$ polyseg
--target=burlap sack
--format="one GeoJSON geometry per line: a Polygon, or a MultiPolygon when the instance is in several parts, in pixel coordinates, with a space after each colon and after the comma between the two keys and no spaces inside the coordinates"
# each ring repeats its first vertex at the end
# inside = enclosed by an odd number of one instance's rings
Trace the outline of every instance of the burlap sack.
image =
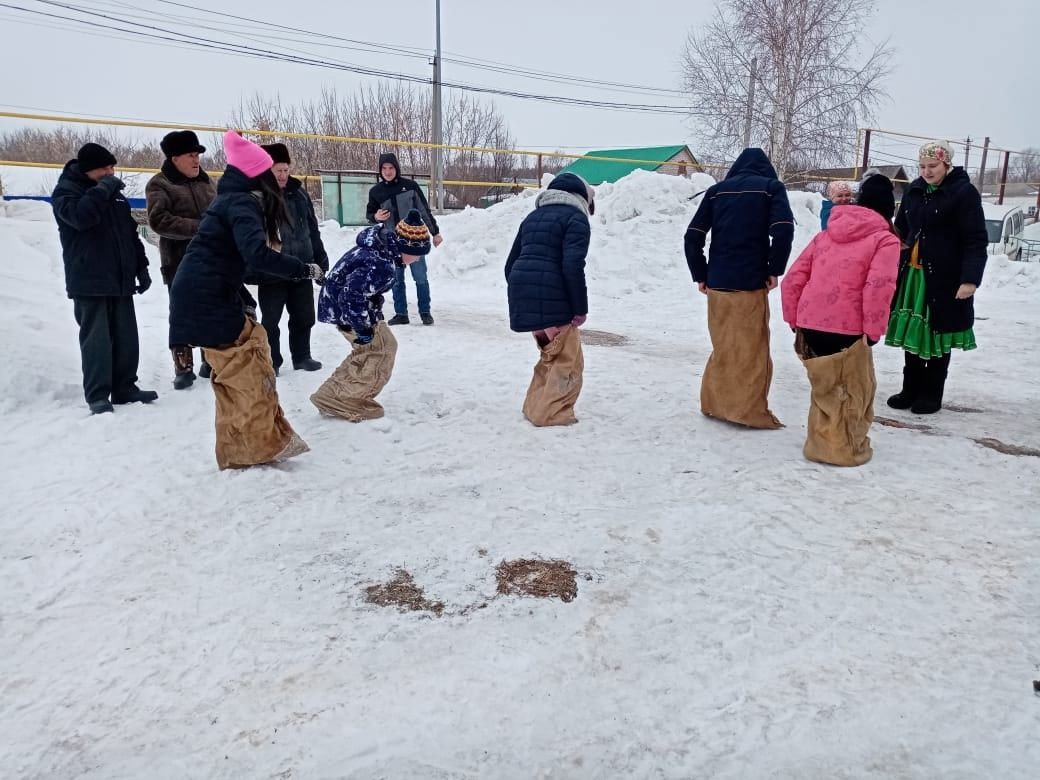
{"type": "Polygon", "coordinates": [[[768,292],[764,290],[730,292],[708,290],[708,325],[713,350],[704,369],[701,386],[701,410],[704,415],[755,428],[775,429],[783,426],[768,408],[768,396],[772,375],[772,363],[769,349],[770,341],[768,292]]]}
{"type": "Polygon", "coordinates": [[[374,399],[389,381],[394,365],[398,346],[395,338],[386,323],[381,321],[376,326],[372,341],[365,345],[355,344],[353,332],[343,334],[352,345],[352,352],[309,399],[324,415],[339,417],[355,422],[383,417],[384,408],[374,399]]]}
{"type": "Polygon", "coordinates": [[[577,422],[574,407],[582,387],[584,365],[580,331],[573,327],[566,327],[547,345],[539,348],[539,358],[523,406],[523,414],[535,426],[550,426],[569,425],[577,422]]]}
{"type": "Polygon", "coordinates": [[[803,451],[806,458],[813,461],[840,466],[859,466],[869,461],[873,455],[868,433],[872,423],[876,382],[871,348],[861,340],[839,353],[822,357],[806,358],[801,354],[811,385],[811,401],[806,442],[803,451]]]}
{"type": "Polygon", "coordinates": [[[293,430],[285,418],[279,403],[275,385],[275,378],[266,332],[260,324],[248,319],[240,336],[233,345],[219,349],[205,348],[204,354],[213,371],[211,382],[216,398],[216,458],[220,469],[239,468],[285,460],[308,451],[309,447],[293,430]]]}

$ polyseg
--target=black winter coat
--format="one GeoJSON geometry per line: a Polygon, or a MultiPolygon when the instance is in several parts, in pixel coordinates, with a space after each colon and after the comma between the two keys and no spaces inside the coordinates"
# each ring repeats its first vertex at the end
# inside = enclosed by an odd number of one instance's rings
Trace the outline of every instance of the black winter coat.
{"type": "MultiPolygon", "coordinates": [[[[956,300],[956,293],[960,285],[966,283],[980,286],[987,258],[988,240],[980,196],[962,167],[954,167],[933,194],[927,193],[927,183],[920,177],[912,183],[903,198],[895,222],[896,231],[905,245],[911,247],[919,241],[919,258],[925,273],[927,302],[930,310],[930,323],[933,330],[940,333],[966,330],[974,325],[974,297],[963,300],[956,300]]],[[[900,287],[905,278],[909,265],[910,249],[903,251],[900,266],[900,287]]]]}
{"type": "Polygon", "coordinates": [[[528,332],[569,324],[574,316],[588,314],[587,288],[584,271],[590,240],[590,227],[585,200],[577,194],[555,190],[548,190],[538,196],[535,210],[525,218],[520,227],[505,266],[511,329],[517,332],[528,332]]]}
{"type": "Polygon", "coordinates": [[[300,279],[306,276],[306,266],[295,257],[275,251],[268,245],[260,199],[253,194],[260,186],[236,168],[228,166],[218,185],[218,195],[204,215],[197,234],[189,246],[170,288],[170,346],[189,344],[204,347],[221,347],[237,341],[245,323],[242,303],[253,303],[251,297],[242,294],[244,280],[248,274],[263,273],[287,279],[300,279]]]}
{"type": "MultiPolygon", "coordinates": [[[[290,224],[280,226],[280,235],[282,240],[281,253],[297,258],[305,263],[317,263],[326,273],[329,268],[329,259],[322,241],[313,203],[301,180],[290,176],[288,182],[283,192],[290,224]]],[[[270,275],[259,274],[246,279],[247,283],[258,284],[283,283],[285,279],[270,275]]]]}
{"type": "Polygon", "coordinates": [[[132,216],[129,203],[120,191],[111,196],[82,172],[76,160],[71,160],[65,166],[52,195],[52,207],[58,226],[65,270],[67,297],[120,297],[133,295],[137,286],[136,279],[148,266],[145,250],[138,234],[138,227],[132,216]]]}
{"type": "Polygon", "coordinates": [[[748,291],[765,288],[768,276],[781,276],[786,269],[794,237],[794,219],[785,189],[768,158],[761,149],[751,148],[741,152],[725,179],[707,190],[685,236],[685,254],[694,281],[714,289],[748,291]],[[708,261],[704,258],[704,248],[709,230],[712,237],[708,261]]]}
{"type": "Polygon", "coordinates": [[[398,174],[390,183],[380,177],[378,183],[371,188],[366,209],[366,218],[371,223],[375,223],[375,213],[383,207],[391,211],[390,226],[393,227],[407,216],[412,208],[417,209],[432,236],[439,235],[439,227],[433,216],[421,187],[413,180],[401,177],[399,164],[395,155],[391,153],[386,153],[379,156],[379,168],[385,161],[393,164],[398,174]]]}

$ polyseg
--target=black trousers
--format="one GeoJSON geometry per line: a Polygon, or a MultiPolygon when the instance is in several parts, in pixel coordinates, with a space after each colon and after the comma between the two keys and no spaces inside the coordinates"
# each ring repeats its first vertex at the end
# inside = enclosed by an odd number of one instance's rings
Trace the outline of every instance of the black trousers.
{"type": "Polygon", "coordinates": [[[311,357],[310,342],[310,332],[316,321],[313,288],[313,283],[310,279],[291,282],[282,282],[259,285],[258,303],[261,315],[261,324],[267,332],[272,358],[273,365],[277,368],[282,365],[283,359],[280,348],[280,336],[279,325],[283,311],[288,310],[288,324],[290,352],[293,361],[298,362],[311,357]]]}
{"type": "Polygon", "coordinates": [[[862,335],[846,335],[802,328],[801,332],[806,346],[814,357],[822,357],[836,354],[850,347],[858,341],[862,339],[862,335]]]}
{"type": "Polygon", "coordinates": [[[79,337],[85,398],[88,403],[109,399],[113,395],[125,395],[136,387],[139,356],[139,339],[134,304],[132,297],[74,297],[74,315],[80,330],[79,337]]]}

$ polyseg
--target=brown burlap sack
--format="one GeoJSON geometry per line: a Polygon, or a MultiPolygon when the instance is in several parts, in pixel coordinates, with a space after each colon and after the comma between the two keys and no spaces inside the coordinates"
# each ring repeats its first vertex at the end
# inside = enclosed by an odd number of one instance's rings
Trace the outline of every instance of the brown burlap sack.
{"type": "Polygon", "coordinates": [[[770,341],[768,291],[763,289],[756,291],[708,291],[708,322],[712,351],[703,374],[701,386],[701,410],[704,415],[755,428],[772,429],[783,427],[767,406],[772,374],[772,363],[769,348],[770,341]]]}
{"type": "Polygon", "coordinates": [[[873,408],[876,386],[872,349],[861,340],[835,355],[802,359],[811,385],[811,401],[806,442],[803,451],[806,458],[813,461],[840,466],[858,466],[867,463],[873,455],[868,433],[874,418],[873,408]]]}
{"type": "Polygon", "coordinates": [[[539,348],[539,358],[523,406],[523,414],[535,427],[568,425],[578,422],[573,409],[582,388],[584,365],[580,331],[573,327],[566,327],[547,345],[539,348]]]}
{"type": "Polygon", "coordinates": [[[309,399],[322,414],[344,418],[353,422],[379,418],[384,415],[384,408],[374,399],[389,381],[394,366],[398,344],[390,329],[383,321],[376,324],[372,341],[362,346],[354,342],[354,332],[343,334],[352,345],[352,352],[309,399]]]}
{"type": "Polygon", "coordinates": [[[217,349],[205,348],[204,354],[213,371],[211,382],[216,398],[216,458],[220,469],[239,468],[285,460],[308,451],[309,447],[293,430],[285,418],[275,388],[275,378],[266,332],[260,324],[248,319],[239,339],[228,347],[217,349]]]}

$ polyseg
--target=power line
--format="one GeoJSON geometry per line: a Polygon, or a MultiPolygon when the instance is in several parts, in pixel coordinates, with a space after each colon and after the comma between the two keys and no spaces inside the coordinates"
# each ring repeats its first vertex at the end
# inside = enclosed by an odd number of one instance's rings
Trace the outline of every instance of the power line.
{"type": "MultiPolygon", "coordinates": [[[[2,7],[50,18],[73,22],[93,28],[105,29],[144,38],[189,45],[202,49],[209,49],[226,53],[358,73],[362,75],[426,84],[431,83],[429,78],[394,72],[390,72],[332,60],[298,56],[190,34],[154,25],[148,25],[93,11],[84,11],[68,4],[49,0],[35,0],[40,3],[61,8],[87,16],[94,16],[151,31],[125,29],[88,20],[56,14],[6,3],[0,3],[2,7]]],[[[628,103],[538,94],[453,82],[444,82],[444,86],[452,89],[567,105],[615,110],[680,115],[689,115],[689,109],[680,106],[628,103]]]]}

